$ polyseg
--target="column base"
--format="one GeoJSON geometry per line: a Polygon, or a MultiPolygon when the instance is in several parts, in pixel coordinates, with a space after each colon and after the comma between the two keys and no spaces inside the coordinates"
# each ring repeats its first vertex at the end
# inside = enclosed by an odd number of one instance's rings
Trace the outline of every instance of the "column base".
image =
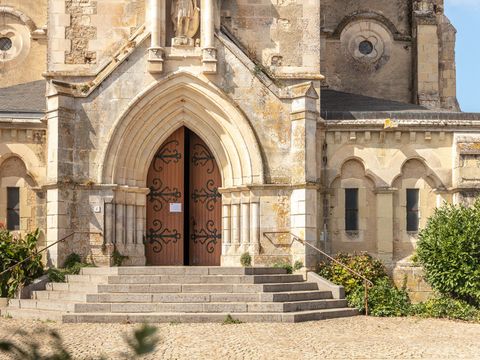
{"type": "Polygon", "coordinates": [[[164,58],[163,59],[164,50],[161,48],[149,48],[148,51],[148,60],[147,71],[151,73],[161,73],[163,72],[163,68],[164,58]]]}

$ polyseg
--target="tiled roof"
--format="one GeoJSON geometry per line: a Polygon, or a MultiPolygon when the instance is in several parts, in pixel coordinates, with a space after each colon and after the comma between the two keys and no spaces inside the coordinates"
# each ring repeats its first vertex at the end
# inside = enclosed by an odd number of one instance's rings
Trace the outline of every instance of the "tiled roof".
{"type": "Polygon", "coordinates": [[[43,113],[46,109],[46,100],[45,96],[46,88],[46,81],[41,80],[8,87],[0,88],[0,112],[15,113],[43,113]]]}

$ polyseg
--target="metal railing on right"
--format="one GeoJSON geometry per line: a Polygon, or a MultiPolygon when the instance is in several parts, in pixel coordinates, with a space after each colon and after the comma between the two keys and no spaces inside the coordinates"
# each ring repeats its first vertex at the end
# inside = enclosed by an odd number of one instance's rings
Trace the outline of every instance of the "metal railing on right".
{"type": "Polygon", "coordinates": [[[368,305],[368,290],[374,286],[373,282],[368,279],[364,276],[349,267],[313,245],[302,239],[296,235],[290,232],[264,232],[263,235],[269,240],[273,243],[273,240],[268,236],[273,235],[285,235],[287,234],[291,236],[293,240],[298,242],[313,249],[327,258],[331,261],[337,264],[342,267],[348,271],[352,274],[363,280],[365,289],[364,294],[365,313],[368,317],[369,310],[368,305]]]}
{"type": "Polygon", "coordinates": [[[77,232],[73,232],[57,241],[45,247],[26,258],[21,261],[14,264],[0,273],[0,277],[8,272],[12,270],[16,267],[32,259],[32,258],[45,251],[57,244],[65,241],[69,238],[76,234],[101,234],[99,235],[103,234],[98,232],[80,231],[75,231],[77,232]]]}

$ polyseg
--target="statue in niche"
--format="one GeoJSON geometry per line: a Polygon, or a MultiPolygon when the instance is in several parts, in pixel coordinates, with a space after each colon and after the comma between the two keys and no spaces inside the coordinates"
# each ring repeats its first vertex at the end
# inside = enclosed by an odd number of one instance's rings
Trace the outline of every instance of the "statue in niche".
{"type": "Polygon", "coordinates": [[[173,0],[172,4],[171,13],[172,20],[174,27],[175,38],[173,40],[173,45],[182,45],[193,46],[194,42],[193,38],[198,30],[200,22],[200,9],[198,0],[173,0]]]}

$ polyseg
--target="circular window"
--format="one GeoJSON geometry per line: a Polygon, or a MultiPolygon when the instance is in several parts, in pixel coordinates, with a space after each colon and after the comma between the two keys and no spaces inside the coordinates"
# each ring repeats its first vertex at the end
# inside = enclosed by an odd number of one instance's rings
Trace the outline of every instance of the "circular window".
{"type": "Polygon", "coordinates": [[[369,55],[373,52],[374,48],[373,43],[367,40],[363,40],[365,41],[360,42],[359,46],[359,50],[361,54],[365,55],[369,55]]]}
{"type": "Polygon", "coordinates": [[[7,51],[11,49],[12,47],[12,42],[10,38],[6,37],[1,37],[0,40],[0,50],[3,51],[7,51]]]}

